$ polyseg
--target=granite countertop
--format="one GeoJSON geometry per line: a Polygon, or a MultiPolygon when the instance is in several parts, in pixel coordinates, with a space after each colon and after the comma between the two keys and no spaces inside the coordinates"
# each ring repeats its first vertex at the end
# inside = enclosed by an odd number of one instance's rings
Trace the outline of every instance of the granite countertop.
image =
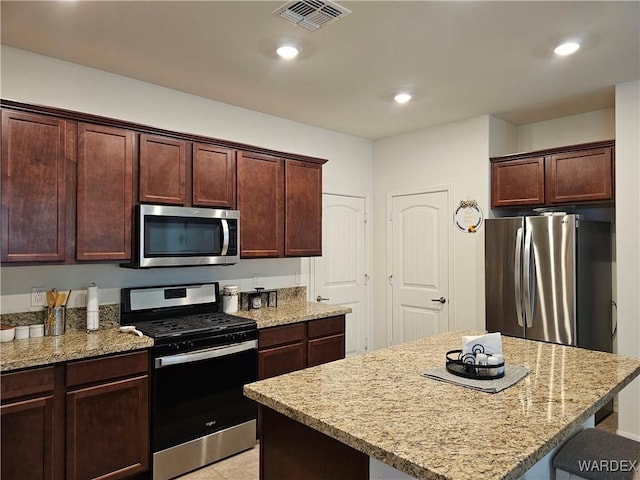
{"type": "Polygon", "coordinates": [[[283,325],[310,320],[344,314],[351,313],[351,308],[342,306],[319,303],[320,302],[292,302],[281,304],[277,307],[265,307],[260,309],[244,310],[240,310],[232,315],[255,320],[259,329],[283,325]]]}
{"type": "Polygon", "coordinates": [[[121,333],[117,327],[110,327],[93,332],[77,331],[72,331],[60,336],[49,336],[16,340],[10,342],[0,343],[0,368],[2,372],[31,367],[54,364],[60,362],[135,350],[148,348],[153,346],[153,339],[145,336],[141,337],[128,333],[121,333]]]}
{"type": "Polygon", "coordinates": [[[522,365],[530,369],[530,375],[516,385],[496,394],[489,394],[423,377],[421,372],[444,365],[447,350],[462,348],[461,336],[480,332],[458,332],[442,334],[253,383],[245,386],[245,396],[419,479],[518,478],[555,447],[566,439],[640,372],[640,359],[503,336],[503,349],[506,363],[522,365]]]}

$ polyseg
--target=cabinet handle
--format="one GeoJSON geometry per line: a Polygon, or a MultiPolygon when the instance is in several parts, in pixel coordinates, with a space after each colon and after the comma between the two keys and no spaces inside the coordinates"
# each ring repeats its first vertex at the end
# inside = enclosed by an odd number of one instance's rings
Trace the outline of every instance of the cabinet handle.
{"type": "Polygon", "coordinates": [[[325,298],[319,295],[316,297],[316,301],[319,302],[324,301],[328,301],[329,299],[330,298],[325,298]]]}
{"type": "Polygon", "coordinates": [[[446,303],[446,299],[445,297],[441,297],[438,299],[431,299],[432,301],[436,301],[442,303],[440,304],[444,304],[446,303]]]}

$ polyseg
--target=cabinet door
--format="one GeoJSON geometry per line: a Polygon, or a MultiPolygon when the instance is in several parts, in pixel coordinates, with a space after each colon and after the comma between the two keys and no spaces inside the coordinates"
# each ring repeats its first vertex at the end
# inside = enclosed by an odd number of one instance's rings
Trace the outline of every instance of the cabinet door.
{"type": "Polygon", "coordinates": [[[243,152],[238,152],[237,161],[237,207],[240,212],[240,254],[241,258],[276,257],[283,256],[284,228],[284,204],[283,163],[281,158],[266,155],[243,152]]]}
{"type": "Polygon", "coordinates": [[[226,208],[236,208],[236,165],[235,150],[227,148],[203,144],[193,144],[193,205],[226,208]]]}
{"type": "Polygon", "coordinates": [[[186,141],[164,137],[141,134],[140,139],[139,173],[140,179],[140,201],[145,202],[180,205],[186,205],[186,141]]]}
{"type": "Polygon", "coordinates": [[[322,254],[322,165],[290,160],[285,161],[285,256],[318,256],[322,254]]]}
{"type": "Polygon", "coordinates": [[[549,159],[548,170],[547,203],[591,202],[612,201],[614,197],[613,178],[613,148],[607,147],[551,155],[549,159]]]}
{"type": "Polygon", "coordinates": [[[42,115],[20,113],[8,110],[2,110],[2,206],[1,261],[8,262],[61,261],[65,259],[66,223],[65,204],[66,182],[66,121],[42,115]]]}
{"type": "Polygon", "coordinates": [[[149,462],[149,396],[147,375],[139,377],[92,386],[67,393],[67,428],[66,479],[110,479],[123,478],[147,470],[149,462]]]}
{"type": "Polygon", "coordinates": [[[491,181],[492,207],[523,206],[543,205],[545,201],[544,156],[532,158],[492,163],[492,177],[491,181]]]}
{"type": "Polygon", "coordinates": [[[133,161],[134,135],[132,131],[87,124],[80,124],[78,130],[77,211],[77,233],[76,256],[77,260],[128,260],[131,256],[131,236],[133,185],[133,161]]]}
{"type": "Polygon", "coordinates": [[[41,397],[3,405],[0,409],[0,424],[1,430],[0,457],[2,480],[45,479],[54,479],[54,436],[53,432],[54,408],[53,396],[49,395],[41,397]]]}

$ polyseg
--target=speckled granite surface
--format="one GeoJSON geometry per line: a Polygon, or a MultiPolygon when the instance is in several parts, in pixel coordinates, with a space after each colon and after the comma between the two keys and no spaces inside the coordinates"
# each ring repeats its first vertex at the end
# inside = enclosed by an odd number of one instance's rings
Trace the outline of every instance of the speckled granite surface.
{"type": "Polygon", "coordinates": [[[39,337],[0,343],[0,371],[6,371],[50,364],[72,360],[147,348],[153,346],[153,340],[145,336],[141,337],[128,333],[121,333],[117,327],[102,328],[94,332],[76,331],[68,332],[64,335],[39,337]]]}
{"type": "Polygon", "coordinates": [[[245,395],[283,414],[419,479],[517,479],[557,445],[565,440],[640,372],[640,359],[539,342],[503,337],[503,348],[506,362],[525,366],[531,370],[530,375],[518,384],[497,394],[489,394],[422,377],[419,373],[443,364],[446,351],[461,347],[461,336],[481,332],[451,332],[246,385],[245,395]]]}
{"type": "Polygon", "coordinates": [[[284,304],[279,301],[279,305],[277,308],[269,307],[254,310],[244,311],[239,311],[233,315],[255,320],[259,329],[288,324],[349,313],[351,313],[351,308],[314,302],[293,302],[284,304]]]}

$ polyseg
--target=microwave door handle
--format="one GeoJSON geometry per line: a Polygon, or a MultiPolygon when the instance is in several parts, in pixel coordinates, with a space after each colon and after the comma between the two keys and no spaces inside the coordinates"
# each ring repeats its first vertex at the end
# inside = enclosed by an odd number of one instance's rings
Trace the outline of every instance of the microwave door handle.
{"type": "Polygon", "coordinates": [[[221,219],[222,228],[223,234],[223,241],[221,253],[221,256],[226,256],[227,254],[229,243],[229,230],[228,221],[225,219],[221,219]]]}

